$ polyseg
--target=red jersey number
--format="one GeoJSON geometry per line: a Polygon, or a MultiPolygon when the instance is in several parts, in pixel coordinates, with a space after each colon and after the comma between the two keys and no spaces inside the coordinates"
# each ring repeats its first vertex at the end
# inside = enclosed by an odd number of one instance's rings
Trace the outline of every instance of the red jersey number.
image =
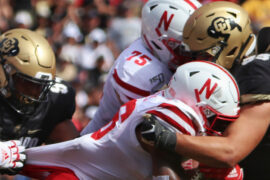
{"type": "Polygon", "coordinates": [[[140,66],[142,66],[146,64],[148,60],[149,61],[153,60],[146,55],[141,53],[142,52],[137,51],[133,51],[131,56],[126,59],[127,60],[129,61],[133,59],[135,64],[136,64],[140,66]]]}
{"type": "Polygon", "coordinates": [[[123,123],[130,115],[133,111],[135,107],[136,101],[137,100],[133,100],[121,106],[121,108],[119,110],[110,122],[102,128],[92,134],[91,137],[96,140],[100,139],[101,138],[109,132],[115,127],[117,123],[123,123]]]}

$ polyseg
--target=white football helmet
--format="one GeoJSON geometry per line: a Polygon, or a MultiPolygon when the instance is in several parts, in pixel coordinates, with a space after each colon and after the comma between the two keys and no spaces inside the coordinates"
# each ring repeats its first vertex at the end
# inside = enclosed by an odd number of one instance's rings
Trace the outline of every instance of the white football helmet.
{"type": "Polygon", "coordinates": [[[192,107],[197,111],[201,113],[205,121],[205,127],[210,133],[214,133],[220,135],[225,129],[230,122],[235,121],[239,114],[239,107],[240,95],[238,86],[235,80],[231,74],[226,70],[222,67],[216,64],[210,62],[204,61],[193,61],[178,67],[176,72],[173,76],[169,84],[169,86],[165,91],[165,96],[168,98],[175,98],[180,100],[192,107]]]}
{"type": "Polygon", "coordinates": [[[185,54],[182,50],[181,46],[182,40],[182,34],[184,26],[187,20],[194,10],[202,5],[196,0],[149,0],[142,9],[142,38],[146,46],[154,55],[171,68],[175,70],[177,66],[182,64],[190,60],[189,53],[185,54]]]}

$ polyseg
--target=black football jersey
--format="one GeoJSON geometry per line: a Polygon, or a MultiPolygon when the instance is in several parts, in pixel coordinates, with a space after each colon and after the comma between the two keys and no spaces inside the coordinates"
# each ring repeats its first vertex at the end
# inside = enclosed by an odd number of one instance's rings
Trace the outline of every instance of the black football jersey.
{"type": "Polygon", "coordinates": [[[73,114],[75,110],[75,92],[73,88],[67,83],[58,79],[57,81],[51,88],[48,95],[48,101],[40,104],[36,110],[32,115],[23,115],[19,114],[10,107],[5,100],[1,96],[0,103],[0,137],[1,141],[16,139],[20,139],[27,148],[40,145],[45,142],[55,126],[59,123],[68,119],[71,119],[73,114]]]}
{"type": "MultiPolygon", "coordinates": [[[[254,103],[262,101],[270,101],[270,54],[261,54],[256,56],[252,56],[244,60],[240,67],[235,68],[234,74],[239,86],[241,95],[241,100],[243,104],[250,103],[254,103]]],[[[243,160],[240,164],[244,169],[244,175],[245,179],[251,179],[270,180],[270,129],[268,126],[268,130],[263,139],[257,147],[248,157],[243,160]]]]}

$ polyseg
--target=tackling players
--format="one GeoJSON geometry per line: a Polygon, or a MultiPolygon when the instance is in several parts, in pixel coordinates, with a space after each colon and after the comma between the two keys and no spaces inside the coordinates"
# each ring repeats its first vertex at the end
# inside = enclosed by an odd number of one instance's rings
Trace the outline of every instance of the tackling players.
{"type": "MultiPolygon", "coordinates": [[[[176,156],[170,152],[162,152],[156,151],[147,143],[141,140],[141,135],[147,134],[152,127],[141,127],[144,118],[150,121],[155,121],[174,132],[178,132],[192,136],[203,135],[220,135],[229,123],[237,119],[239,111],[239,99],[240,97],[238,87],[233,77],[223,68],[213,63],[202,61],[196,61],[187,63],[177,68],[176,72],[173,76],[167,89],[158,92],[148,97],[130,101],[122,106],[111,121],[106,125],[97,131],[83,136],[79,138],[61,143],[31,148],[26,150],[28,159],[23,171],[26,175],[41,179],[45,178],[52,179],[64,178],[69,179],[152,179],[152,176],[162,176],[160,178],[185,178],[181,170],[180,162],[184,160],[181,156],[176,156]],[[168,168],[168,164],[172,171],[162,171],[168,168]]],[[[243,175],[238,165],[236,168],[224,169],[219,176],[231,178],[228,174],[232,171],[240,180],[243,175]]]]}
{"type": "MultiPolygon", "coordinates": [[[[177,141],[168,143],[171,145],[162,145],[162,147],[172,147],[171,143],[175,145],[171,150],[190,157],[213,166],[234,166],[239,161],[244,170],[245,179],[270,179],[270,168],[269,164],[270,160],[270,132],[269,128],[270,118],[270,105],[269,101],[270,87],[270,64],[269,45],[263,46],[262,44],[257,44],[262,48],[269,51],[262,54],[258,54],[245,59],[244,58],[247,52],[251,52],[255,43],[255,37],[252,33],[250,27],[250,20],[247,14],[239,5],[228,2],[214,2],[205,5],[198,9],[189,19],[184,29],[184,41],[193,52],[198,53],[206,52],[214,56],[214,61],[231,70],[235,76],[240,88],[242,105],[240,115],[237,121],[231,124],[226,130],[223,137],[193,137],[177,133],[177,141]]],[[[259,43],[261,43],[262,38],[260,36],[259,43]]]]}
{"type": "Polygon", "coordinates": [[[177,66],[191,60],[190,54],[182,51],[182,30],[187,19],[196,8],[200,7],[200,3],[195,0],[181,0],[177,1],[173,0],[149,0],[144,6],[142,10],[142,34],[140,38],[132,43],[130,46],[121,53],[115,62],[109,73],[108,78],[104,86],[102,98],[98,109],[94,117],[82,132],[81,135],[96,131],[111,120],[113,116],[118,110],[122,104],[127,102],[130,100],[147,96],[156,92],[162,87],[167,84],[171,77],[177,66]]]}

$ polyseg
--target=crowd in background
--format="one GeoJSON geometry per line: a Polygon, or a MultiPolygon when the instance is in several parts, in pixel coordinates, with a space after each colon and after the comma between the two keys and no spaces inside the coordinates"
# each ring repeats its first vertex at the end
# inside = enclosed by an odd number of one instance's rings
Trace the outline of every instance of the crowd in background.
{"type": "MultiPolygon", "coordinates": [[[[28,28],[39,32],[47,38],[55,51],[57,59],[57,75],[67,81],[71,83],[76,90],[76,98],[77,108],[73,117],[73,121],[79,131],[91,120],[99,104],[99,101],[102,95],[102,91],[103,85],[106,79],[106,75],[112,66],[114,61],[123,49],[140,36],[141,27],[140,12],[142,5],[147,0],[44,0],[0,0],[0,33],[4,32],[12,28],[28,28]]],[[[261,27],[270,25],[270,0],[229,0],[241,4],[248,12],[252,20],[252,24],[255,34],[261,27]]],[[[216,0],[203,0],[200,2],[205,3],[216,0]]]]}
{"type": "Polygon", "coordinates": [[[144,2],[140,0],[125,1],[117,0],[112,1],[98,0],[22,0],[18,1],[14,0],[0,0],[0,33],[4,32],[12,28],[26,28],[37,31],[43,35],[48,39],[56,54],[57,68],[57,76],[58,76],[71,83],[76,90],[77,94],[76,98],[77,108],[72,121],[80,131],[91,119],[99,103],[102,93],[103,84],[106,78],[106,75],[112,66],[115,59],[123,49],[140,36],[141,27],[140,10],[144,2]]]}
{"type": "MultiPolygon", "coordinates": [[[[49,41],[56,55],[57,67],[57,75],[72,84],[76,91],[76,101],[77,105],[76,110],[73,116],[73,122],[79,131],[91,120],[99,104],[99,101],[102,95],[102,91],[106,76],[118,55],[133,41],[140,36],[141,30],[140,10],[146,0],[0,0],[0,34],[12,28],[26,28],[37,31],[46,37],[49,41]]],[[[266,26],[270,26],[270,0],[229,0],[240,4],[247,10],[252,20],[252,26],[255,33],[262,27],[266,26]]],[[[214,0],[201,0],[203,4],[214,0]]]]}

